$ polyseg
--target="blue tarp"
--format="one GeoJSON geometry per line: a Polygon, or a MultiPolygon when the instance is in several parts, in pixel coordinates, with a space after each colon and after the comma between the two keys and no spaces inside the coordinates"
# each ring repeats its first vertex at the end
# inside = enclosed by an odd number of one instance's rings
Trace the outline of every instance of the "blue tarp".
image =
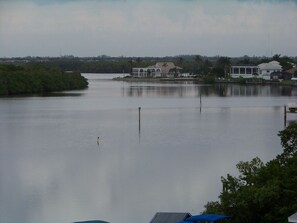
{"type": "Polygon", "coordinates": [[[199,222],[204,221],[211,222],[215,222],[222,219],[231,218],[230,216],[221,215],[215,214],[206,214],[204,215],[198,215],[192,216],[184,220],[186,221],[183,222],[199,222]]]}

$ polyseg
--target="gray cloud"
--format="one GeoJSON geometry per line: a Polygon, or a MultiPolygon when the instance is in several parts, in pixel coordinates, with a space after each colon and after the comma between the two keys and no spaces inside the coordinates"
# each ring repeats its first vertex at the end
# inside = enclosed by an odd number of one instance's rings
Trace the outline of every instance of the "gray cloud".
{"type": "Polygon", "coordinates": [[[0,4],[2,2],[23,2],[21,3],[28,2],[26,3],[33,2],[34,4],[41,5],[59,4],[63,4],[73,2],[81,2],[79,3],[86,2],[84,3],[93,2],[117,2],[121,1],[121,2],[126,1],[128,0],[24,0],[0,0],[0,4]]]}
{"type": "Polygon", "coordinates": [[[63,4],[73,2],[79,2],[81,3],[86,2],[84,3],[91,2],[112,2],[127,1],[125,0],[33,0],[31,1],[35,3],[36,4],[41,5],[58,4],[63,4]]]}
{"type": "Polygon", "coordinates": [[[293,28],[297,20],[297,6],[288,0],[283,4],[259,4],[255,2],[242,0],[219,1],[175,0],[152,1],[144,0],[71,0],[60,1],[32,0],[13,3],[6,1],[0,8],[0,57],[9,56],[56,56],[62,54],[72,54],[78,56],[95,56],[103,54],[114,56],[159,56],[189,54],[240,56],[245,55],[270,56],[271,53],[279,53],[283,55],[296,55],[296,48],[297,30],[293,28]],[[276,17],[271,15],[281,14],[279,12],[286,12],[276,17]]]}
{"type": "MultiPolygon", "coordinates": [[[[32,2],[38,5],[42,5],[59,4],[64,4],[66,3],[77,2],[81,3],[86,2],[84,3],[93,2],[140,2],[152,2],[156,1],[157,2],[158,0],[111,0],[26,0],[27,3],[28,2],[32,2]]],[[[257,4],[264,3],[285,3],[292,2],[297,4],[297,0],[236,0],[234,1],[242,2],[246,2],[259,3],[257,4]]],[[[163,2],[188,2],[200,4],[201,4],[202,1],[202,5],[204,1],[192,0],[163,0],[163,2]]],[[[0,4],[2,2],[26,2],[22,0],[0,0],[0,4]]]]}
{"type": "Polygon", "coordinates": [[[297,0],[237,0],[237,1],[241,2],[245,2],[260,3],[283,3],[292,2],[297,4],[297,0]]]}

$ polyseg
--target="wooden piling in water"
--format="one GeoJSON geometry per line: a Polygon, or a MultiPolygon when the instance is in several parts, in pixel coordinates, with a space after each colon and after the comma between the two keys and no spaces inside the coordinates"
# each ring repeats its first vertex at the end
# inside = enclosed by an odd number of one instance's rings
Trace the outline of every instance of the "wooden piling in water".
{"type": "Polygon", "coordinates": [[[141,117],[141,107],[138,108],[139,114],[139,131],[140,131],[141,117]]]}
{"type": "Polygon", "coordinates": [[[202,106],[202,102],[201,89],[200,89],[199,93],[200,91],[200,112],[201,114],[202,106]]]}
{"type": "Polygon", "coordinates": [[[286,105],[284,105],[284,126],[286,129],[287,117],[287,112],[286,105]]]}

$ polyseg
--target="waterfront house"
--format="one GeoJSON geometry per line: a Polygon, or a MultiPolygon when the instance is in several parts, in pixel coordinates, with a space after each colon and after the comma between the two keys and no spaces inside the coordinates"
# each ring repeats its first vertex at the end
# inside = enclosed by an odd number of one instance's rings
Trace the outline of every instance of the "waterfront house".
{"type": "Polygon", "coordinates": [[[258,66],[248,65],[235,65],[230,67],[230,76],[234,78],[240,78],[238,77],[247,78],[251,78],[258,74],[258,66]]]}
{"type": "Polygon", "coordinates": [[[277,80],[282,79],[282,72],[272,72],[270,75],[270,80],[277,80]]]}
{"type": "Polygon", "coordinates": [[[133,68],[132,71],[132,76],[135,77],[161,77],[161,69],[159,68],[146,67],[142,68],[133,68]]]}
{"type": "Polygon", "coordinates": [[[172,62],[159,62],[154,65],[153,65],[146,67],[136,67],[132,69],[132,76],[135,77],[178,77],[180,76],[180,72],[182,69],[182,68],[177,66],[172,62]]]}
{"type": "Polygon", "coordinates": [[[251,78],[255,77],[258,78],[262,78],[266,80],[277,79],[282,79],[282,74],[281,76],[282,70],[282,66],[276,61],[272,61],[268,63],[262,63],[256,66],[252,65],[235,65],[231,66],[230,71],[230,76],[234,78],[240,78],[238,77],[247,78],[251,78]]]}
{"type": "Polygon", "coordinates": [[[293,75],[285,71],[275,71],[277,72],[272,72],[270,75],[270,80],[291,80],[292,76],[293,75]]]}
{"type": "Polygon", "coordinates": [[[191,215],[190,213],[174,212],[157,212],[150,222],[151,223],[179,223],[183,221],[189,217],[191,217],[191,215]]]}
{"type": "Polygon", "coordinates": [[[271,79],[271,75],[273,72],[277,73],[282,71],[282,67],[279,62],[275,61],[272,61],[268,63],[262,63],[258,65],[259,78],[262,78],[266,80],[270,80],[271,79]]]}

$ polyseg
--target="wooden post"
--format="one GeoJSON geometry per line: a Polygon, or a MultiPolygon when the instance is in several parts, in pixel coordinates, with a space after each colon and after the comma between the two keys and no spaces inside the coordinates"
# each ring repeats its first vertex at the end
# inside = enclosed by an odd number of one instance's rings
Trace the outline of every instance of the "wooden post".
{"type": "Polygon", "coordinates": [[[139,132],[140,130],[141,118],[141,114],[140,110],[141,112],[141,107],[138,108],[139,112],[139,132]]]}
{"type": "Polygon", "coordinates": [[[286,105],[284,105],[284,127],[286,127],[287,118],[287,114],[286,105]]]}
{"type": "Polygon", "coordinates": [[[199,90],[200,94],[200,112],[201,114],[202,106],[202,99],[201,92],[201,88],[199,89],[200,91],[199,90]]]}

